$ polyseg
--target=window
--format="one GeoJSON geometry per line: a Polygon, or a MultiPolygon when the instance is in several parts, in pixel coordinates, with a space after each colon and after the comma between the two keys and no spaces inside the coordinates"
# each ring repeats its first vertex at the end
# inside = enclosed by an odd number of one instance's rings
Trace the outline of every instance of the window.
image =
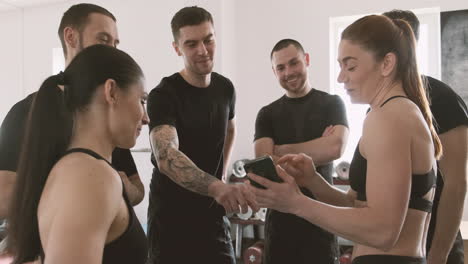
{"type": "MultiPolygon", "coordinates": [[[[343,88],[342,84],[338,83],[337,79],[340,69],[337,60],[337,52],[341,34],[344,29],[353,22],[365,15],[360,15],[356,16],[336,17],[330,18],[330,86],[331,88],[330,93],[339,95],[344,102],[346,107],[350,131],[347,145],[344,155],[336,162],[344,161],[351,162],[353,154],[362,133],[362,127],[368,105],[351,104],[350,100],[343,88]]],[[[427,8],[423,9],[412,10],[418,17],[420,21],[420,34],[417,49],[417,54],[418,66],[421,73],[440,79],[441,74],[440,43],[440,8],[427,8]]]]}

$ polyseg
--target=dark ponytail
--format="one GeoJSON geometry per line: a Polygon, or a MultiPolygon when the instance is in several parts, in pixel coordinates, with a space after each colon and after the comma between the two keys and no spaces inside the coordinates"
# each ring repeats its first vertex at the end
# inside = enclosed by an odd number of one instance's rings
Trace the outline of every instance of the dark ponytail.
{"type": "Polygon", "coordinates": [[[377,61],[381,61],[387,53],[394,53],[397,58],[397,71],[396,78],[401,80],[403,88],[409,99],[413,101],[421,111],[430,130],[434,146],[436,159],[442,155],[442,146],[435,129],[433,123],[427,95],[421,80],[421,76],[418,70],[416,59],[416,40],[409,24],[403,20],[393,20],[385,16],[375,15],[370,15],[359,19],[345,29],[342,34],[341,38],[360,45],[367,50],[372,52],[377,61]]]}
{"type": "Polygon", "coordinates": [[[142,80],[143,74],[137,63],[126,53],[115,48],[102,45],[96,45],[87,48],[80,52],[72,61],[65,71],[59,75],[50,77],[42,84],[33,101],[29,114],[17,174],[17,179],[8,221],[8,251],[14,255],[14,264],[19,264],[35,260],[40,254],[42,249],[40,240],[37,213],[39,202],[49,174],[53,166],[61,157],[69,145],[72,132],[73,123],[72,116],[77,112],[86,111],[98,87],[110,79],[114,80],[120,89],[127,90],[130,85],[142,80]],[[65,92],[61,92],[58,84],[63,84],[65,92]]]}
{"type": "Polygon", "coordinates": [[[38,226],[37,211],[40,198],[49,173],[55,163],[68,146],[71,132],[71,118],[64,109],[63,94],[58,87],[59,79],[56,75],[45,80],[36,94],[29,112],[24,141],[17,173],[17,177],[11,209],[9,213],[8,230],[8,244],[9,250],[14,256],[14,263],[18,264],[35,260],[40,253],[41,247],[38,226]]]}
{"type": "Polygon", "coordinates": [[[433,118],[428,98],[425,87],[422,82],[421,75],[418,70],[416,58],[416,39],[413,31],[410,26],[406,21],[400,19],[391,20],[402,30],[401,39],[401,43],[399,50],[400,55],[398,61],[397,76],[400,76],[402,82],[403,88],[409,99],[413,101],[419,108],[422,113],[427,124],[430,130],[434,146],[436,158],[440,158],[443,152],[441,143],[433,124],[433,118]]]}

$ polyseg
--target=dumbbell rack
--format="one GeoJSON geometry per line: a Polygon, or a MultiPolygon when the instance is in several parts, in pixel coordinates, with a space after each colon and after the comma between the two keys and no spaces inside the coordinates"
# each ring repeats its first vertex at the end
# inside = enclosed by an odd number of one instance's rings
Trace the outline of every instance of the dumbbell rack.
{"type": "Polygon", "coordinates": [[[233,216],[229,218],[229,219],[231,223],[236,225],[236,235],[235,252],[236,258],[240,259],[242,256],[242,240],[244,227],[250,225],[264,225],[265,223],[263,220],[259,219],[248,219],[244,220],[237,217],[238,216],[233,216]]]}

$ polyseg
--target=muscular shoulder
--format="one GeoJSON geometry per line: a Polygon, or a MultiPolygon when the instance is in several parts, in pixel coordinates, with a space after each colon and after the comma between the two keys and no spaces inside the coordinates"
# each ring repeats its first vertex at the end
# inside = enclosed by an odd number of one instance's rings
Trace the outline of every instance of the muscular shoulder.
{"type": "Polygon", "coordinates": [[[261,111],[266,111],[268,112],[278,107],[284,103],[284,98],[286,97],[285,95],[281,96],[281,97],[266,105],[261,108],[261,111]]]}
{"type": "Polygon", "coordinates": [[[436,79],[430,77],[426,77],[427,82],[426,83],[430,99],[430,107],[435,121],[435,126],[439,134],[441,134],[461,125],[468,125],[468,109],[462,98],[448,85],[436,79]]]}
{"type": "Polygon", "coordinates": [[[371,134],[375,135],[380,134],[381,136],[396,133],[402,135],[412,130],[410,128],[416,123],[424,121],[422,114],[417,106],[410,100],[402,98],[398,98],[390,101],[382,107],[378,107],[369,112],[364,122],[363,135],[367,134],[371,134]]]}
{"type": "Polygon", "coordinates": [[[171,88],[177,85],[177,82],[179,77],[179,73],[175,73],[171,75],[163,78],[162,78],[160,82],[156,87],[151,90],[150,94],[154,92],[165,91],[170,91],[171,88]]]}
{"type": "MultiPolygon", "coordinates": [[[[39,224],[45,237],[45,243],[50,251],[55,249],[53,237],[65,237],[68,233],[85,243],[92,243],[100,241],[104,241],[113,220],[118,215],[122,200],[122,187],[120,176],[105,161],[96,159],[83,153],[72,153],[59,160],[52,170],[50,174],[40,200],[38,211],[39,224]]],[[[81,246],[71,241],[64,249],[70,246],[76,248],[81,246]]]]}
{"type": "Polygon", "coordinates": [[[342,99],[337,95],[330,94],[324,91],[319,90],[317,89],[313,89],[311,92],[311,96],[317,98],[315,99],[319,99],[321,103],[328,104],[332,104],[334,105],[338,103],[342,103],[342,99]]]}
{"type": "Polygon", "coordinates": [[[228,78],[216,72],[213,72],[211,73],[212,77],[211,76],[213,82],[214,81],[218,83],[223,84],[232,88],[234,87],[234,86],[231,80],[228,78]]]}
{"type": "Polygon", "coordinates": [[[232,97],[232,96],[235,92],[234,84],[233,84],[231,80],[224,76],[218,73],[214,72],[212,72],[211,75],[211,81],[214,87],[215,85],[216,89],[220,89],[223,90],[223,94],[224,93],[232,97]]]}
{"type": "Polygon", "coordinates": [[[266,118],[267,116],[276,115],[273,113],[283,112],[281,111],[283,104],[284,106],[284,99],[286,96],[284,95],[279,98],[268,104],[261,107],[259,111],[258,112],[257,117],[266,118]]]}
{"type": "Polygon", "coordinates": [[[174,73],[173,75],[169,76],[163,78],[157,86],[150,91],[147,102],[148,102],[148,107],[152,104],[154,100],[162,99],[167,100],[168,97],[172,99],[175,95],[175,91],[174,87],[178,86],[177,80],[178,76],[178,73],[174,73]]]}
{"type": "Polygon", "coordinates": [[[466,113],[466,106],[461,106],[458,101],[463,101],[457,93],[448,85],[441,81],[431,77],[427,76],[427,91],[429,95],[431,105],[431,109],[435,116],[439,112],[448,111],[452,108],[462,107],[466,113]]]}
{"type": "Polygon", "coordinates": [[[122,184],[119,176],[117,172],[103,160],[99,160],[84,153],[73,153],[67,155],[58,161],[52,170],[49,177],[58,185],[61,190],[72,193],[80,193],[83,195],[99,196],[107,200],[118,199],[122,194],[122,184]]]}

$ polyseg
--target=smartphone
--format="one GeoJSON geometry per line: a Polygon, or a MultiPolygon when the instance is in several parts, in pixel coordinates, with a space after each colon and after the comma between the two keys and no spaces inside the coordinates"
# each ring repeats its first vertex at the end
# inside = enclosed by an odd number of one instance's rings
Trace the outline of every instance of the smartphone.
{"type": "MultiPolygon", "coordinates": [[[[282,182],[282,181],[277,174],[275,166],[271,157],[269,156],[264,156],[251,160],[245,161],[244,168],[246,172],[250,172],[263,177],[271,181],[278,182],[282,182]]],[[[251,184],[255,187],[263,189],[267,189],[265,187],[250,179],[251,184]]]]}

